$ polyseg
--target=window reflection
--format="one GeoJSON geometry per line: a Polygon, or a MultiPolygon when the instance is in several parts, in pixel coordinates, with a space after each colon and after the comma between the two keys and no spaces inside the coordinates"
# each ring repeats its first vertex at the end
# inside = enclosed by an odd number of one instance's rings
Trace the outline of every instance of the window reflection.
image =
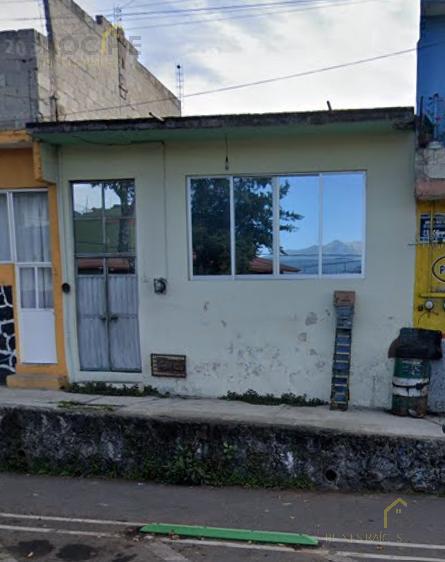
{"type": "Polygon", "coordinates": [[[330,275],[343,274],[362,274],[363,238],[363,222],[364,174],[360,173],[323,174],[323,226],[322,249],[322,273],[330,275]]]}
{"type": "Polygon", "coordinates": [[[96,182],[97,183],[78,183],[74,184],[73,196],[74,208],[74,214],[86,218],[96,218],[101,215],[103,203],[102,202],[102,187],[100,183],[96,182]]]}
{"type": "Polygon", "coordinates": [[[230,178],[201,178],[192,180],[190,190],[193,275],[266,275],[278,277],[283,276],[359,275],[363,273],[364,215],[365,173],[358,172],[340,173],[321,173],[266,177],[262,176],[233,177],[233,190],[230,189],[230,178]],[[274,256],[274,247],[279,255],[274,256]]]}
{"type": "Polygon", "coordinates": [[[103,225],[102,221],[97,219],[91,220],[77,219],[74,224],[75,230],[75,236],[76,252],[86,254],[99,254],[105,252],[105,245],[103,239],[103,225]]]}
{"type": "Polygon", "coordinates": [[[124,219],[120,218],[110,219],[107,218],[106,225],[106,243],[107,253],[135,253],[135,223],[134,219],[124,219]]]}
{"type": "Polygon", "coordinates": [[[288,176],[279,178],[280,198],[280,274],[294,274],[317,275],[319,268],[319,215],[320,201],[318,176],[288,176]]]}
{"type": "Polygon", "coordinates": [[[79,258],[77,261],[77,273],[80,275],[104,275],[104,259],[97,257],[99,258],[79,258]]]}
{"type": "Polygon", "coordinates": [[[231,271],[230,244],[230,184],[228,178],[204,178],[200,179],[192,179],[190,192],[191,204],[193,252],[193,275],[230,275],[231,271]]]}
{"type": "Polygon", "coordinates": [[[249,274],[273,274],[273,198],[272,179],[259,177],[236,177],[234,182],[235,228],[236,262],[236,274],[242,275],[249,274]]]}
{"type": "Polygon", "coordinates": [[[135,254],[135,186],[133,180],[108,180],[86,183],[73,183],[73,195],[76,254],[135,254]]]}
{"type": "Polygon", "coordinates": [[[106,260],[107,268],[108,273],[114,275],[135,274],[135,258],[132,257],[128,258],[116,257],[114,258],[110,258],[106,260]]]}

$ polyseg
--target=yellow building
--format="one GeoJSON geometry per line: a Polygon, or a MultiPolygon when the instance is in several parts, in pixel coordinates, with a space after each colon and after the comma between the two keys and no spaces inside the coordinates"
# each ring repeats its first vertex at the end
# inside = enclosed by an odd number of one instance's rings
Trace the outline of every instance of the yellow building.
{"type": "Polygon", "coordinates": [[[56,186],[43,181],[41,176],[40,147],[23,131],[0,131],[0,362],[0,382],[14,388],[46,388],[57,389],[63,386],[67,379],[67,374],[64,347],[59,233],[58,228],[56,186]]]}

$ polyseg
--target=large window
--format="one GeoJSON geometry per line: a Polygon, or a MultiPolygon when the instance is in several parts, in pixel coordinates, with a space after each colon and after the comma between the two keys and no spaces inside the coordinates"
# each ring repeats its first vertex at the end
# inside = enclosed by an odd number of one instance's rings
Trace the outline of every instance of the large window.
{"type": "Polygon", "coordinates": [[[212,277],[227,278],[259,276],[263,277],[288,278],[332,276],[363,276],[364,270],[365,172],[345,172],[304,175],[216,177],[194,178],[189,179],[190,257],[192,277],[212,277]]]}

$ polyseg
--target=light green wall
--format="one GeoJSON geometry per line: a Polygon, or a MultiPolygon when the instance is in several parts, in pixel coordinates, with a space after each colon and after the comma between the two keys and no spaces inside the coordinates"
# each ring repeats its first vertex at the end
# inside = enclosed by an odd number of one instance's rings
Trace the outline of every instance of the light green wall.
{"type": "MultiPolygon", "coordinates": [[[[204,396],[220,396],[230,390],[240,392],[253,388],[261,393],[291,392],[329,399],[335,322],[332,300],[334,290],[354,290],[357,294],[356,316],[354,321],[351,396],[353,404],[382,407],[388,405],[391,391],[391,362],[387,358],[388,347],[402,326],[411,325],[415,247],[409,244],[415,241],[414,156],[414,135],[410,132],[362,136],[345,135],[267,138],[267,130],[263,139],[229,141],[230,173],[280,173],[367,170],[367,204],[366,275],[364,279],[324,279],[208,281],[189,280],[187,240],[186,175],[225,174],[225,147],[223,133],[220,141],[136,145],[132,146],[88,146],[63,148],[60,166],[61,225],[64,233],[65,280],[75,285],[69,180],[135,177],[136,183],[139,291],[140,295],[140,323],[144,382],[177,393],[204,396]],[[149,358],[151,353],[187,354],[188,376],[185,380],[167,380],[150,377],[149,358]],[[168,278],[168,294],[154,295],[153,277],[168,278]],[[307,322],[308,316],[316,314],[317,322],[307,322]]],[[[135,380],[135,376],[112,374],[92,376],[78,371],[75,322],[75,291],[65,297],[67,338],[72,377],[76,379],[135,380]]]]}

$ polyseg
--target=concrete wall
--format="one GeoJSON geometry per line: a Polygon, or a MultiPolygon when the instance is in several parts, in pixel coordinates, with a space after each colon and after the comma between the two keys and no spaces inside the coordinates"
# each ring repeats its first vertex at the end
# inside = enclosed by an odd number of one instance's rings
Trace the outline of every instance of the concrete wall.
{"type": "Polygon", "coordinates": [[[0,130],[20,128],[28,121],[36,120],[38,118],[39,110],[36,70],[38,64],[36,47],[39,34],[33,30],[21,30],[0,32],[0,130]]]}
{"type": "MultiPolygon", "coordinates": [[[[378,407],[388,405],[391,392],[392,362],[386,358],[388,347],[402,326],[411,326],[412,312],[415,246],[409,244],[415,240],[414,161],[414,135],[408,132],[360,135],[341,135],[273,136],[259,131],[255,137],[230,141],[230,173],[281,173],[358,170],[367,170],[367,203],[366,276],[362,279],[324,279],[208,281],[189,280],[187,234],[186,175],[224,174],[225,140],[142,145],[130,147],[67,147],[62,150],[60,186],[61,229],[64,234],[64,280],[75,285],[72,218],[69,180],[134,177],[136,181],[139,291],[140,295],[140,325],[144,382],[180,394],[204,396],[220,396],[230,391],[243,392],[251,388],[261,393],[292,392],[328,400],[330,392],[334,331],[333,291],[338,290],[356,290],[357,301],[353,335],[351,398],[353,404],[378,407]],[[187,354],[188,376],[185,380],[151,378],[149,360],[151,353],[187,354]],[[153,277],[168,277],[167,295],[154,295],[153,277]]],[[[78,380],[136,381],[136,375],[81,373],[78,366],[75,291],[65,298],[67,344],[72,378],[78,380]]]]}
{"type": "Polygon", "coordinates": [[[0,129],[23,128],[28,121],[61,119],[74,120],[149,116],[150,112],[161,116],[180,115],[180,104],[176,97],[151,73],[139,63],[137,50],[124,38],[122,31],[116,31],[106,19],[100,18],[98,24],[71,0],[45,0],[46,13],[49,18],[48,39],[34,30],[25,30],[0,32],[0,129]]]}
{"type": "Polygon", "coordinates": [[[69,120],[149,116],[150,111],[158,115],[178,115],[180,111],[179,103],[175,96],[138,62],[136,49],[125,39],[122,32],[114,30],[109,22],[103,18],[98,18],[98,24],[71,0],[45,0],[46,9],[51,21],[48,35],[50,46],[54,48],[54,53],[50,52],[50,63],[55,70],[58,105],[61,119],[65,118],[69,120]],[[148,100],[161,100],[142,105],[134,105],[148,100]],[[96,111],[106,106],[110,109],[96,111]]]}

